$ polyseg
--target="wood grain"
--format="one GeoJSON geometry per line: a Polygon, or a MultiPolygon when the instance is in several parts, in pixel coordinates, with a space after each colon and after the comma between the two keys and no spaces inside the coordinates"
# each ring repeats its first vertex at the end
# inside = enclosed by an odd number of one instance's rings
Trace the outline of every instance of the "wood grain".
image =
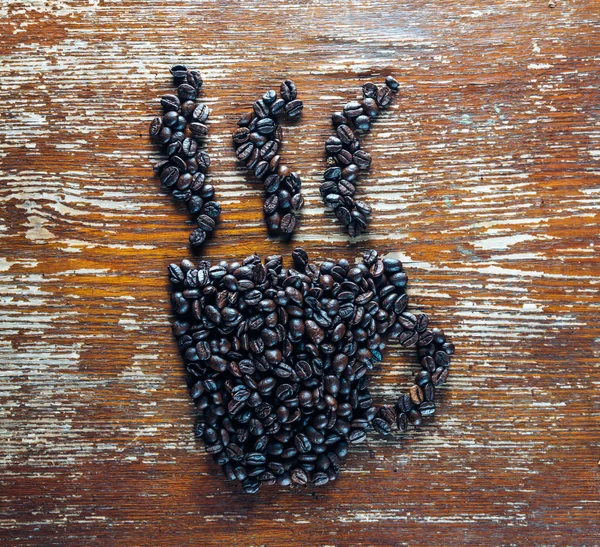
{"type": "MultiPolygon", "coordinates": [[[[591,546],[600,544],[600,366],[598,220],[600,207],[599,4],[595,0],[558,1],[552,10],[546,1],[302,1],[294,2],[5,0],[0,6],[0,293],[0,536],[3,545],[114,545],[351,546],[488,545],[591,546]],[[215,237],[203,251],[210,260],[288,252],[299,242],[316,258],[354,256],[371,246],[404,258],[413,303],[451,334],[458,348],[436,418],[420,431],[390,440],[375,437],[352,450],[339,481],[319,490],[265,489],[252,498],[225,481],[192,436],[193,408],[186,391],[181,363],[170,332],[165,265],[188,255],[189,217],[160,190],[149,166],[159,155],[147,137],[147,122],[159,110],[156,97],[170,89],[168,66],[181,60],[205,75],[204,97],[212,109],[211,134],[212,178],[225,211],[215,237]],[[260,211],[261,193],[235,164],[229,137],[237,118],[260,93],[292,76],[306,105],[301,123],[287,130],[284,157],[302,176],[307,202],[295,240],[290,245],[267,238],[260,211]],[[358,190],[376,207],[369,233],[350,243],[317,195],[330,113],[358,94],[360,84],[391,72],[402,84],[402,93],[364,141],[375,162],[358,190]]],[[[408,383],[412,359],[393,346],[373,381],[378,400],[389,399],[408,383]]]]}

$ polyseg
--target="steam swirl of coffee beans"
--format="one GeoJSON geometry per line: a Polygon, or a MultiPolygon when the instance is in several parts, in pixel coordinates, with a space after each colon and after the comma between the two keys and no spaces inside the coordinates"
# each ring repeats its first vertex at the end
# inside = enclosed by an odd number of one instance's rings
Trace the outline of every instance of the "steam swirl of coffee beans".
{"type": "Polygon", "coordinates": [[[265,194],[263,207],[267,228],[272,233],[292,234],[297,224],[296,212],[302,208],[304,199],[301,193],[301,180],[297,174],[281,163],[280,154],[282,147],[283,131],[277,120],[282,116],[294,119],[299,117],[303,108],[303,102],[298,99],[296,85],[290,80],[285,80],[280,87],[280,98],[274,90],[267,91],[253,106],[253,111],[243,115],[238,122],[238,128],[232,135],[236,158],[252,172],[257,180],[263,182],[265,194]]]}
{"type": "Polygon", "coordinates": [[[281,256],[249,256],[241,262],[193,263],[188,260],[168,266],[173,290],[171,298],[176,318],[172,325],[187,371],[187,384],[199,412],[194,430],[229,480],[241,481],[244,492],[255,493],[264,484],[321,486],[337,478],[350,445],[362,441],[372,429],[383,435],[420,425],[425,418],[434,415],[436,388],[445,382],[454,348],[440,329],[430,329],[427,315],[408,312],[407,276],[399,259],[379,257],[377,251],[367,251],[359,262],[326,260],[318,267],[301,247],[292,251],[293,267],[284,268],[281,256]],[[387,336],[398,340],[402,346],[415,349],[420,368],[409,391],[391,405],[376,406],[369,392],[369,373],[381,359],[387,336]]]}
{"type": "Polygon", "coordinates": [[[190,213],[197,222],[197,228],[193,230],[189,237],[190,243],[194,246],[200,246],[205,240],[208,233],[213,231],[221,210],[220,205],[214,200],[215,194],[213,185],[206,183],[206,174],[210,165],[209,154],[201,147],[210,129],[206,124],[210,112],[208,106],[195,100],[203,82],[200,72],[188,70],[184,65],[175,65],[170,70],[177,88],[177,95],[167,94],[160,99],[165,114],[152,120],[149,131],[150,135],[157,143],[161,144],[168,158],[158,162],[154,167],[154,171],[159,175],[162,185],[170,190],[174,200],[185,202],[190,213]]]}
{"type": "Polygon", "coordinates": [[[372,212],[371,206],[363,201],[354,199],[358,177],[361,171],[368,170],[371,164],[371,156],[361,148],[359,137],[369,131],[371,122],[377,115],[380,109],[385,109],[392,103],[393,95],[399,88],[399,84],[392,76],[387,76],[384,85],[378,86],[370,82],[364,84],[362,88],[363,98],[362,102],[352,101],[345,105],[342,112],[337,112],[332,115],[332,122],[336,132],[327,139],[325,146],[328,167],[324,173],[324,180],[319,189],[326,205],[333,210],[336,216],[346,227],[348,234],[352,237],[358,237],[367,227],[367,218],[372,212]]]}

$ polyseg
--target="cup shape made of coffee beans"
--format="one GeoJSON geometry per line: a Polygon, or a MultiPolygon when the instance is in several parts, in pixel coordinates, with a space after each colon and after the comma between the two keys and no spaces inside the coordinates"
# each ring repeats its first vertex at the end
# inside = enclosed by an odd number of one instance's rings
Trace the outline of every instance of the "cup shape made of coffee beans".
{"type": "Polygon", "coordinates": [[[430,329],[427,314],[413,314],[408,308],[407,277],[398,258],[380,258],[375,250],[367,251],[355,265],[346,260],[326,260],[319,266],[309,261],[307,253],[299,247],[292,252],[293,267],[285,269],[281,256],[250,256],[241,261],[195,264],[188,260],[168,266],[173,290],[171,299],[175,317],[172,326],[185,365],[189,390],[198,411],[195,432],[229,480],[241,482],[243,491],[254,494],[264,484],[321,486],[337,478],[350,445],[362,441],[371,430],[383,435],[417,426],[434,413],[436,389],[445,382],[454,348],[440,329],[430,329]],[[420,368],[410,389],[391,404],[377,407],[369,392],[369,373],[381,360],[387,336],[397,340],[403,347],[414,348],[420,368]]]}
{"type": "Polygon", "coordinates": [[[289,79],[281,83],[279,96],[274,90],[269,90],[253,104],[253,110],[243,115],[238,122],[238,128],[234,131],[232,138],[236,157],[253,175],[257,182],[262,182],[264,186],[264,198],[263,207],[266,226],[271,233],[279,233],[289,237],[297,226],[297,213],[305,203],[301,191],[301,180],[298,174],[292,171],[281,162],[280,155],[282,150],[283,132],[278,120],[283,116],[292,119],[297,119],[302,112],[303,104],[297,97],[296,85],[289,79]]]}
{"type": "Polygon", "coordinates": [[[175,200],[185,202],[188,210],[198,225],[190,234],[189,239],[192,246],[199,247],[206,239],[208,234],[213,231],[221,211],[219,203],[215,201],[214,187],[206,182],[206,177],[210,164],[210,158],[203,145],[210,129],[206,124],[210,113],[208,106],[196,100],[203,82],[200,72],[188,70],[185,65],[175,65],[170,70],[177,88],[177,94],[165,94],[160,100],[164,113],[151,121],[149,131],[150,135],[154,141],[162,146],[165,158],[155,164],[154,170],[160,178],[162,186],[170,191],[175,200]]]}
{"type": "Polygon", "coordinates": [[[399,84],[392,76],[387,76],[383,85],[378,86],[370,82],[364,84],[362,88],[363,99],[359,102],[355,100],[348,102],[341,112],[337,112],[332,115],[332,123],[335,131],[326,141],[327,168],[323,176],[324,180],[320,187],[320,192],[326,205],[333,210],[336,217],[344,225],[350,237],[358,237],[367,227],[367,220],[372,211],[371,205],[354,197],[360,173],[369,169],[371,164],[371,156],[361,148],[360,137],[369,131],[371,124],[381,109],[387,108],[391,104],[394,94],[399,90],[399,84]]]}

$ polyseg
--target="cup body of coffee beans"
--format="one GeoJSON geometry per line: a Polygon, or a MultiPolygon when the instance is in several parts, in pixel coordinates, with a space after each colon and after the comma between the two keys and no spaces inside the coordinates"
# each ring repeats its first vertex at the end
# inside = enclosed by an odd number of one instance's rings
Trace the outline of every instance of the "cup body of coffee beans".
{"type": "Polygon", "coordinates": [[[407,277],[398,259],[378,257],[377,251],[368,251],[356,265],[345,260],[325,261],[319,266],[309,261],[307,253],[299,247],[292,252],[293,267],[285,268],[281,256],[250,256],[240,262],[195,263],[185,260],[168,268],[173,289],[171,300],[176,318],[172,325],[185,365],[189,390],[199,412],[195,431],[228,479],[240,481],[245,492],[254,494],[264,484],[321,486],[337,478],[350,445],[362,441],[372,429],[383,435],[420,425],[423,419],[434,414],[436,388],[445,382],[453,348],[441,330],[429,329],[427,314],[415,315],[408,310],[407,277]],[[381,359],[387,336],[397,340],[402,346],[414,348],[421,366],[414,378],[414,385],[392,405],[376,406],[369,392],[369,373],[381,359]]]}

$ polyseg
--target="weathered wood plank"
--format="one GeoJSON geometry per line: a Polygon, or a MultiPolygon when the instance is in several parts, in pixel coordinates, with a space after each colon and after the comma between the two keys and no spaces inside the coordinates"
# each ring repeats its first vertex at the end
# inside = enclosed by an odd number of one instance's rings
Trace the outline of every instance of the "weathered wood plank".
{"type": "MultiPolygon", "coordinates": [[[[599,545],[600,372],[598,214],[600,207],[600,72],[598,68],[598,2],[558,2],[552,10],[545,1],[407,2],[104,2],[9,0],[0,5],[0,246],[0,535],[5,545],[344,545],[549,545],[588,546],[599,545]],[[390,441],[374,437],[352,451],[338,483],[316,491],[264,490],[252,499],[225,481],[191,435],[193,410],[184,386],[180,361],[170,334],[165,265],[188,254],[189,219],[159,188],[149,166],[159,155],[146,137],[148,120],[158,109],[156,96],[170,89],[168,67],[182,60],[205,75],[204,98],[211,107],[212,178],[225,211],[215,237],[203,250],[210,260],[289,251],[298,242],[316,257],[353,257],[370,246],[398,254],[407,265],[412,301],[454,337],[458,350],[437,418],[421,430],[390,441]],[[235,164],[228,138],[237,118],[261,92],[291,75],[306,106],[301,122],[287,130],[284,155],[302,175],[307,204],[293,244],[268,239],[262,224],[260,191],[235,164]],[[392,72],[402,85],[401,95],[364,142],[375,162],[358,190],[376,207],[369,233],[350,243],[317,195],[330,113],[358,94],[360,84],[392,72]]],[[[412,358],[392,346],[373,382],[378,399],[390,399],[408,381],[412,358]]]]}

